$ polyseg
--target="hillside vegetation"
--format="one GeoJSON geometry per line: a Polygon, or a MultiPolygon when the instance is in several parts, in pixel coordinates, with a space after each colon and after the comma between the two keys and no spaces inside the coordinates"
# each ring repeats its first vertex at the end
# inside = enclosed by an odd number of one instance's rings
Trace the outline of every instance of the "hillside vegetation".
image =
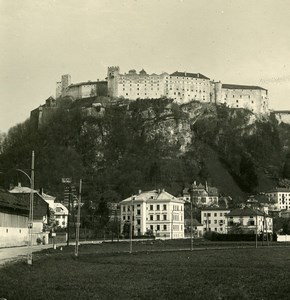
{"type": "Polygon", "coordinates": [[[29,171],[31,160],[31,151],[35,150],[35,186],[62,199],[63,195],[62,177],[72,177],[76,184],[81,177],[84,183],[83,198],[87,205],[109,201],[118,201],[140,190],[163,188],[175,195],[180,194],[183,188],[195,181],[204,183],[206,179],[209,185],[217,186],[222,194],[229,195],[238,201],[244,200],[248,194],[268,189],[276,185],[278,178],[286,174],[284,166],[289,145],[289,125],[278,125],[274,118],[258,119],[250,112],[245,110],[228,109],[224,106],[194,102],[179,106],[170,99],[160,99],[129,101],[115,101],[110,104],[106,103],[104,113],[88,114],[89,106],[100,99],[91,98],[83,102],[79,101],[73,102],[63,101],[45,124],[38,126],[31,119],[12,128],[0,143],[0,170],[4,172],[0,177],[2,187],[8,188],[11,183],[16,184],[19,180],[24,185],[29,185],[26,178],[11,169],[18,168],[29,171]]]}

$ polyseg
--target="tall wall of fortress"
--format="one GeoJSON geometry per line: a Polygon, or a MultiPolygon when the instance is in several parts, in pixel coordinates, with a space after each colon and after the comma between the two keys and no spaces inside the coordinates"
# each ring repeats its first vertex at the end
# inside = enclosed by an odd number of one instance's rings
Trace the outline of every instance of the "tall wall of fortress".
{"type": "Polygon", "coordinates": [[[210,103],[223,104],[232,108],[242,108],[247,109],[258,115],[269,113],[268,104],[268,91],[262,87],[245,85],[229,84],[224,84],[220,82],[215,82],[201,73],[175,72],[171,74],[167,73],[157,74],[148,74],[144,69],[137,73],[136,70],[131,70],[126,74],[121,74],[118,66],[108,67],[107,77],[107,81],[91,81],[74,84],[71,84],[71,76],[68,74],[62,76],[61,81],[57,83],[56,90],[56,98],[70,96],[74,99],[80,99],[98,95],[107,96],[114,98],[122,97],[131,100],[151,98],[149,99],[157,99],[163,97],[174,99],[174,101],[180,104],[187,103],[191,101],[198,101],[206,103],[210,103]]]}
{"type": "Polygon", "coordinates": [[[148,74],[142,69],[138,74],[135,70],[131,70],[126,74],[120,74],[120,67],[110,67],[108,70],[108,92],[110,97],[123,97],[132,100],[148,98],[156,99],[162,97],[172,98],[179,104],[187,103],[191,101],[209,102],[219,104],[224,104],[229,107],[234,108],[242,108],[247,109],[256,114],[268,114],[268,91],[262,87],[231,84],[224,84],[212,81],[207,77],[199,73],[175,72],[171,74],[165,73],[159,74],[148,74]]]}

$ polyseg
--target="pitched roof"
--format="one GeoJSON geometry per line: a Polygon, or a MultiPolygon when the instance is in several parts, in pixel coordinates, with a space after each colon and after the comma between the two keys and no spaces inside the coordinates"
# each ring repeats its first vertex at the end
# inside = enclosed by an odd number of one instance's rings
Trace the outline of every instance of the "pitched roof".
{"type": "Polygon", "coordinates": [[[275,188],[266,192],[267,193],[283,192],[286,192],[284,193],[289,192],[290,192],[290,188],[278,187],[275,188]]]}
{"type": "Polygon", "coordinates": [[[207,77],[200,73],[195,73],[179,72],[177,71],[169,75],[171,76],[186,77],[198,78],[203,79],[209,79],[207,80],[211,79],[207,77]]]}
{"type": "Polygon", "coordinates": [[[207,208],[201,209],[202,212],[207,211],[226,211],[230,212],[230,209],[225,208],[221,207],[209,207],[207,208]]]}
{"type": "MultiPolygon", "coordinates": [[[[153,191],[148,191],[142,192],[136,195],[133,195],[133,201],[149,202],[153,202],[164,201],[172,200],[175,202],[185,203],[184,202],[184,201],[180,199],[179,199],[174,196],[163,190],[151,190],[153,191]]],[[[121,201],[122,204],[129,203],[132,201],[132,196],[121,201]]]]}
{"type": "Polygon", "coordinates": [[[222,84],[222,88],[227,89],[240,89],[257,90],[264,90],[268,91],[267,90],[261,87],[257,86],[240,85],[234,84],[222,84]]]}
{"type": "Polygon", "coordinates": [[[85,85],[95,85],[101,83],[107,83],[107,81],[90,81],[86,82],[82,82],[74,84],[69,85],[69,89],[71,87],[75,87],[85,85]]]}
{"type": "Polygon", "coordinates": [[[20,200],[16,197],[8,192],[2,189],[0,189],[0,210],[7,210],[11,211],[15,213],[18,211],[21,214],[27,215],[28,217],[29,208],[27,205],[27,204],[20,200]]]}
{"type": "Polygon", "coordinates": [[[250,208],[246,207],[244,208],[238,208],[231,211],[227,214],[228,217],[237,216],[257,216],[255,215],[263,216],[264,214],[264,213],[258,210],[254,210],[250,208]]]}

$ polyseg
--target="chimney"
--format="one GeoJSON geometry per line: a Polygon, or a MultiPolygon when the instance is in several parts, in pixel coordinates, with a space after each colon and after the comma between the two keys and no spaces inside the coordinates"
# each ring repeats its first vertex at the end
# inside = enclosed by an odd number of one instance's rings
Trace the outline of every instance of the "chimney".
{"type": "Polygon", "coordinates": [[[21,187],[21,182],[18,182],[18,187],[21,187]]]}
{"type": "Polygon", "coordinates": [[[208,188],[207,181],[205,181],[205,189],[208,193],[208,188]]]}
{"type": "Polygon", "coordinates": [[[138,194],[140,195],[142,192],[141,188],[140,190],[139,188],[138,194]]]}

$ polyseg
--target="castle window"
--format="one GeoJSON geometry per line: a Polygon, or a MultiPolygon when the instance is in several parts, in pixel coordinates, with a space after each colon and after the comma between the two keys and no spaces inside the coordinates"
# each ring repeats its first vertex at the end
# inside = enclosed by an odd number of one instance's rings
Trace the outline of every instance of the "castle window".
{"type": "Polygon", "coordinates": [[[254,102],[255,101],[251,101],[252,105],[254,102]]]}
{"type": "Polygon", "coordinates": [[[235,96],[236,95],[233,95],[233,99],[235,96]]]}
{"type": "Polygon", "coordinates": [[[238,103],[238,100],[235,101],[238,103]]]}

